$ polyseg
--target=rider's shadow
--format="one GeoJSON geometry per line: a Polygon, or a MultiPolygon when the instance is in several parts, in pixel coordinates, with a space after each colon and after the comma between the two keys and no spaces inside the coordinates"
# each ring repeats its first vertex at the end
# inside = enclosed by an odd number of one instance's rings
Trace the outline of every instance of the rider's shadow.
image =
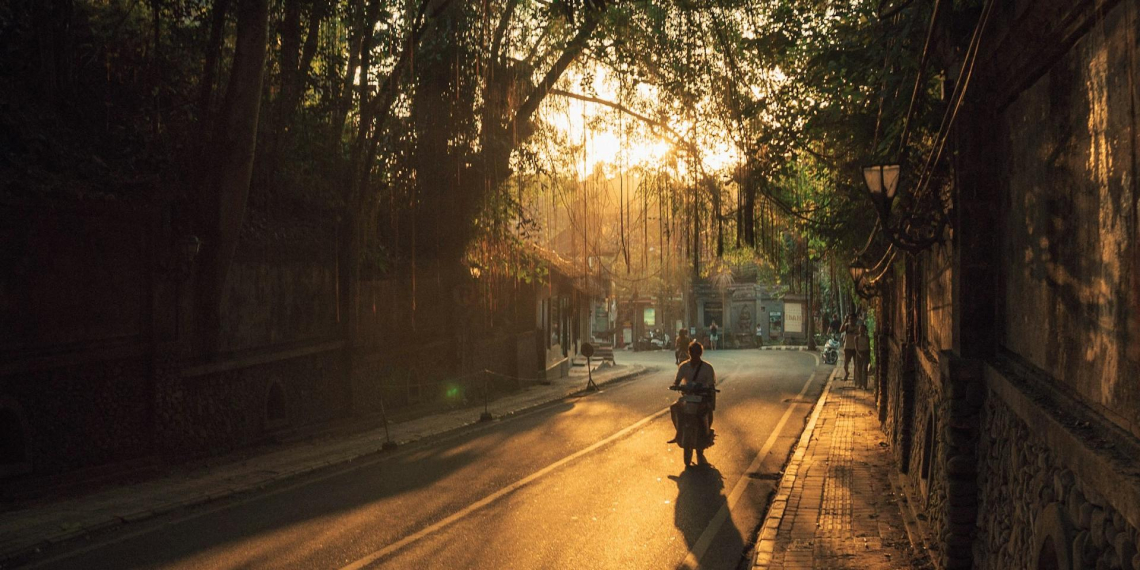
{"type": "MultiPolygon", "coordinates": [[[[722,474],[712,465],[707,467],[686,469],[678,475],[669,475],[669,479],[677,483],[678,493],[674,505],[674,525],[682,532],[690,553],[721,508],[727,509],[727,498],[724,493],[724,482],[722,474]]],[[[734,567],[744,549],[743,538],[729,516],[723,524],[701,561],[701,567],[719,567],[721,564],[711,563],[713,559],[725,559],[724,562],[732,562],[729,567],[734,567]]]]}

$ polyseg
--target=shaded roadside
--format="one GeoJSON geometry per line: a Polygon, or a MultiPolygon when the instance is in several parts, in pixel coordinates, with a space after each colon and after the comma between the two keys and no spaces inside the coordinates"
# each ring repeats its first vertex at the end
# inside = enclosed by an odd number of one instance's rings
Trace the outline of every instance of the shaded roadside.
{"type": "MultiPolygon", "coordinates": [[[[378,421],[348,422],[302,439],[257,447],[174,470],[165,475],[128,485],[113,486],[83,495],[56,500],[42,500],[0,514],[0,568],[10,567],[47,546],[64,542],[99,531],[255,490],[322,469],[359,460],[381,452],[387,440],[402,444],[443,435],[479,422],[484,406],[473,405],[448,411],[428,409],[404,412],[386,428],[378,421]]],[[[496,418],[519,413],[581,392],[585,385],[586,370],[575,370],[571,376],[543,384],[537,384],[489,402],[486,409],[496,418]]],[[[649,370],[643,366],[615,366],[593,372],[598,384],[613,383],[637,376],[649,370]]]]}

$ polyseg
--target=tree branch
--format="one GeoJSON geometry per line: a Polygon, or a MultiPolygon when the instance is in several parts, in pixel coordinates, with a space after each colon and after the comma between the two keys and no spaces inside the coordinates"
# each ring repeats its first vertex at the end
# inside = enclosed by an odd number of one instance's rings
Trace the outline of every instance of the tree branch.
{"type": "Polygon", "coordinates": [[[693,155],[699,155],[699,148],[673,129],[669,125],[636,112],[621,104],[596,97],[574,93],[555,88],[550,90],[548,94],[602,105],[623,112],[653,127],[663,130],[672,143],[685,149],[693,155]]]}
{"type": "Polygon", "coordinates": [[[518,126],[528,122],[537,110],[541,102],[569,66],[585,48],[588,41],[600,23],[602,15],[590,9],[586,15],[582,25],[572,39],[568,42],[564,51],[558,59],[520,107],[515,116],[507,125],[506,132],[511,133],[516,132],[518,126]]]}

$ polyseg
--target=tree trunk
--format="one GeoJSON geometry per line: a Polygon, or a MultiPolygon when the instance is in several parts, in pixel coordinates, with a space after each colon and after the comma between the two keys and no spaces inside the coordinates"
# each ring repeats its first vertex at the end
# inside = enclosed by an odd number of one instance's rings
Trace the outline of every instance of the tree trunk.
{"type": "Polygon", "coordinates": [[[814,285],[815,281],[815,267],[808,256],[807,262],[808,279],[807,288],[807,306],[806,310],[807,324],[806,328],[807,334],[807,349],[813,351],[817,349],[814,337],[815,332],[814,328],[815,313],[814,309],[815,293],[815,289],[814,285]]]}
{"type": "Polygon", "coordinates": [[[202,262],[199,273],[199,289],[201,318],[199,336],[205,351],[216,351],[219,338],[221,300],[229,267],[234,255],[244,218],[256,148],[256,140],[267,46],[268,20],[268,0],[239,0],[237,7],[237,29],[234,58],[225,98],[203,169],[210,172],[202,196],[200,218],[204,235],[202,262]]]}
{"type": "Polygon", "coordinates": [[[364,0],[352,0],[351,7],[352,22],[348,40],[348,51],[349,57],[344,76],[333,103],[333,114],[330,120],[330,136],[334,148],[340,145],[343,139],[346,117],[351,103],[353,92],[352,87],[357,67],[359,67],[361,46],[365,32],[365,7],[364,0]]]}
{"type": "MultiPolygon", "coordinates": [[[[213,102],[213,96],[218,63],[220,55],[227,13],[231,0],[216,0],[211,11],[210,34],[207,44],[198,104],[200,116],[203,125],[211,125],[210,119],[213,102]]],[[[205,127],[207,132],[210,127],[205,127]]]]}

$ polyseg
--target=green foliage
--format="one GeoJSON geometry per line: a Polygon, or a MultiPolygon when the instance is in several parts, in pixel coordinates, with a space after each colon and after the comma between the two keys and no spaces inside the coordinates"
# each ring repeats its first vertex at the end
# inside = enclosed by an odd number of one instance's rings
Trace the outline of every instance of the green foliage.
{"type": "MultiPolygon", "coordinates": [[[[645,250],[637,282],[632,276],[630,213],[598,215],[598,251],[618,242],[619,253],[599,260],[613,276],[625,272],[629,287],[678,288],[687,275],[684,256],[700,264],[719,257],[732,268],[757,266],[783,284],[803,278],[806,263],[845,262],[870,234],[874,219],[857,167],[868,162],[897,159],[914,172],[934,143],[944,108],[937,77],[951,76],[978,1],[955,2],[947,11],[951,29],[936,45],[912,113],[907,113],[931,15],[931,3],[905,4],[884,21],[879,0],[836,2],[749,0],[607,2],[600,0],[493,0],[485,2],[390,0],[276,0],[270,4],[269,47],[250,204],[243,239],[262,240],[284,228],[351,226],[362,275],[382,274],[419,256],[468,256],[471,249],[499,254],[506,262],[481,256],[476,265],[491,273],[540,280],[542,264],[527,256],[542,227],[537,205],[564,199],[576,183],[576,157],[582,149],[552,125],[552,115],[566,111],[544,89],[558,87],[597,97],[596,81],[611,80],[624,110],[595,120],[621,125],[622,137],[635,138],[638,130],[669,141],[673,151],[660,164],[639,165],[642,184],[623,199],[651,203],[663,251],[653,263],[645,250]],[[542,113],[526,114],[531,100],[544,100],[542,113]],[[713,161],[723,145],[738,159],[713,161]],[[556,67],[568,57],[575,63],[567,70],[556,67]]],[[[0,5],[0,110],[6,130],[3,184],[8,192],[47,187],[99,186],[100,191],[174,201],[193,211],[216,116],[225,103],[239,0],[89,1],[14,0],[0,5]]]]}

